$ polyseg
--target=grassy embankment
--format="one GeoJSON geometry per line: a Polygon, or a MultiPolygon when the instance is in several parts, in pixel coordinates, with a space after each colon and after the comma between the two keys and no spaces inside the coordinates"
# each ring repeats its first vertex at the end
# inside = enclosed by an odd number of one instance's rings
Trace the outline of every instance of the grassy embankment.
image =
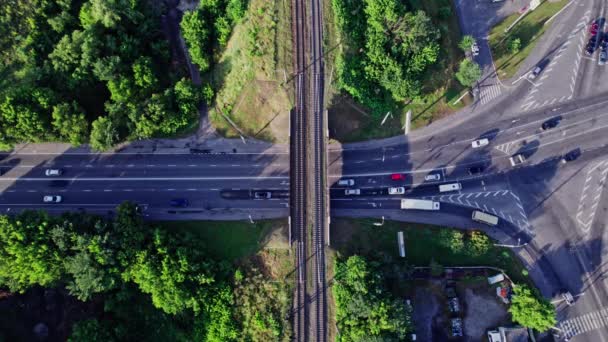
{"type": "Polygon", "coordinates": [[[244,19],[236,26],[225,50],[211,73],[207,76],[218,91],[215,102],[210,109],[210,119],[220,134],[229,137],[238,137],[239,133],[223,115],[227,116],[246,136],[277,142],[288,142],[288,113],[292,105],[292,94],[290,78],[292,72],[291,9],[289,0],[251,0],[244,19]]]}
{"type": "Polygon", "coordinates": [[[385,254],[397,260],[404,260],[399,258],[396,233],[403,230],[406,248],[406,261],[409,265],[418,266],[429,266],[431,259],[443,266],[491,266],[503,269],[515,282],[529,282],[525,269],[519,260],[515,257],[509,248],[497,247],[492,244],[486,253],[475,255],[466,252],[466,249],[455,250],[445,246],[440,239],[440,231],[453,228],[444,228],[412,223],[407,223],[392,221],[386,221],[384,225],[380,227],[372,225],[378,220],[332,219],[332,245],[340,255],[347,256],[356,254],[376,257],[381,254],[385,254]]]}
{"type": "Polygon", "coordinates": [[[544,23],[566,5],[568,1],[564,0],[552,2],[546,0],[533,11],[529,13],[507,33],[504,32],[506,28],[516,21],[520,14],[516,13],[506,18],[492,29],[489,36],[489,42],[498,74],[501,79],[507,79],[515,75],[524,61],[532,51],[545,31],[551,26],[544,23]],[[518,52],[512,53],[509,49],[509,41],[519,38],[521,42],[521,46],[518,52]]]}

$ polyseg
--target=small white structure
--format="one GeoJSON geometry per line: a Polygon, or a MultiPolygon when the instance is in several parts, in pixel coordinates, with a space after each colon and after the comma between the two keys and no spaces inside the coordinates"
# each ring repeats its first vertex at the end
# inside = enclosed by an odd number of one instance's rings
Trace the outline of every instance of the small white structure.
{"type": "Polygon", "coordinates": [[[501,273],[498,274],[494,276],[488,277],[488,281],[489,285],[491,285],[504,281],[504,275],[501,273]]]}

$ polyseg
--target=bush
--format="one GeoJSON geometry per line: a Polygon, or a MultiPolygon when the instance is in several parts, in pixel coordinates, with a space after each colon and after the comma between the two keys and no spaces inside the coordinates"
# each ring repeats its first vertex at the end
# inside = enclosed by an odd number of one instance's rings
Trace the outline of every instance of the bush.
{"type": "Polygon", "coordinates": [[[466,52],[470,51],[471,47],[475,41],[475,39],[470,35],[466,35],[464,36],[463,36],[458,46],[461,49],[465,52],[466,52]]]}

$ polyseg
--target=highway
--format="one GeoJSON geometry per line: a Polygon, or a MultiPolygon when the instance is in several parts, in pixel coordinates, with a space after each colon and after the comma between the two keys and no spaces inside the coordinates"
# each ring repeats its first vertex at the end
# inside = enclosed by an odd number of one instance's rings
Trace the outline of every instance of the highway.
{"type": "MultiPolygon", "coordinates": [[[[94,153],[57,144],[19,146],[11,153],[0,154],[0,213],[15,213],[25,209],[45,209],[52,213],[77,210],[112,215],[116,205],[128,199],[139,204],[148,220],[213,219],[250,220],[291,216],[298,270],[294,309],[296,340],[326,339],[326,313],[325,302],[310,303],[310,296],[325,298],[324,245],[327,207],[331,206],[331,215],[380,218],[483,230],[503,244],[523,245],[515,249],[543,295],[556,301],[559,331],[573,341],[608,341],[608,318],[603,318],[608,306],[606,270],[608,208],[605,188],[608,164],[608,82],[604,82],[608,67],[597,66],[597,55],[579,57],[589,21],[608,14],[603,1],[575,1],[551,26],[525,64],[530,67],[549,57],[551,64],[534,83],[525,79],[526,69],[505,84],[498,95],[488,93],[474,105],[406,136],[360,143],[326,145],[323,120],[322,33],[317,27],[322,23],[321,3],[294,0],[294,44],[303,48],[296,54],[294,84],[297,105],[291,115],[291,150],[252,143],[236,152],[232,147],[213,151],[183,148],[175,151],[128,148],[115,153],[94,153]],[[399,200],[404,197],[433,199],[442,203],[440,212],[400,211],[399,200]],[[471,221],[471,210],[483,210],[501,218],[496,230],[471,221]],[[349,197],[336,181],[343,178],[352,178],[362,194],[349,197]],[[576,305],[569,307],[559,302],[558,292],[566,289],[576,296],[576,305]],[[463,190],[440,194],[438,184],[460,182],[463,190]],[[514,168],[507,159],[516,153],[526,156],[525,164],[514,168]],[[191,204],[186,208],[171,207],[170,199],[187,198],[191,204]],[[62,195],[62,203],[42,203],[43,195],[62,195]],[[390,186],[405,186],[405,195],[387,195],[390,186]],[[490,144],[473,150],[471,141],[486,137],[490,144]],[[61,176],[47,177],[44,170],[54,168],[64,170],[61,176]],[[542,131],[541,125],[549,119],[559,122],[554,128],[542,131]],[[575,150],[577,158],[562,164],[562,156],[575,150]],[[255,191],[272,193],[270,199],[255,199],[255,191]],[[481,166],[485,169],[480,174],[469,175],[469,167],[481,166]],[[406,175],[403,181],[390,180],[392,172],[406,175]],[[440,181],[424,181],[428,174],[440,174],[440,181]],[[329,202],[315,201],[325,197],[329,193],[329,202]],[[311,43],[310,56],[303,50],[311,43]],[[305,262],[311,254],[317,259],[305,262]]],[[[482,55],[482,62],[491,63],[491,56],[482,55]]]]}

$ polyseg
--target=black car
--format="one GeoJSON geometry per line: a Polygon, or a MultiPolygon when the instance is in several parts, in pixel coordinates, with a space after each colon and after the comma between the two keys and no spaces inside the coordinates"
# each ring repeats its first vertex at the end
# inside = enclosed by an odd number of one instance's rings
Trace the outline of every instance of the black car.
{"type": "Polygon", "coordinates": [[[564,163],[565,163],[576,160],[582,153],[581,153],[580,149],[576,149],[567,153],[562,157],[561,162],[564,163]]]}
{"type": "Polygon", "coordinates": [[[586,47],[585,52],[588,55],[592,55],[594,53],[595,49],[595,43],[591,44],[593,43],[589,42],[586,47]]]}
{"type": "Polygon", "coordinates": [[[189,201],[186,199],[180,198],[176,198],[178,199],[171,199],[170,201],[170,205],[173,207],[182,207],[182,208],[190,206],[189,205],[189,201]]]}
{"type": "Polygon", "coordinates": [[[486,168],[482,165],[480,165],[476,166],[470,167],[468,171],[469,175],[474,175],[482,173],[485,169],[486,168]]]}
{"type": "Polygon", "coordinates": [[[542,123],[541,128],[543,131],[546,130],[553,128],[557,126],[559,122],[558,120],[549,120],[542,123]]]}

